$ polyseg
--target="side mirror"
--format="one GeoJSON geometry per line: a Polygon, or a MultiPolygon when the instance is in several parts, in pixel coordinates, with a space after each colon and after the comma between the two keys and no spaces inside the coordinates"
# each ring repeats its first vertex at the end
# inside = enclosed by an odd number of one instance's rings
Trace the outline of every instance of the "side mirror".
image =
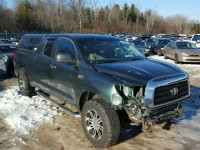
{"type": "Polygon", "coordinates": [[[59,62],[73,64],[75,65],[77,62],[77,60],[72,59],[71,55],[68,54],[58,53],[56,57],[56,61],[59,62]]]}

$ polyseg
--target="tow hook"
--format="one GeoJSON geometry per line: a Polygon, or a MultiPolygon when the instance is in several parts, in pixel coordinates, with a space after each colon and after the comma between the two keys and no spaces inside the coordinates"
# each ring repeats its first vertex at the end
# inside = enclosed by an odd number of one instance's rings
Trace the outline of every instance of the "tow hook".
{"type": "Polygon", "coordinates": [[[151,126],[155,123],[151,122],[150,122],[146,120],[142,123],[142,130],[143,132],[147,132],[152,133],[151,126]]]}
{"type": "Polygon", "coordinates": [[[174,119],[179,120],[181,120],[180,116],[179,115],[179,114],[183,114],[185,112],[181,109],[177,109],[175,112],[175,114],[174,119]]]}

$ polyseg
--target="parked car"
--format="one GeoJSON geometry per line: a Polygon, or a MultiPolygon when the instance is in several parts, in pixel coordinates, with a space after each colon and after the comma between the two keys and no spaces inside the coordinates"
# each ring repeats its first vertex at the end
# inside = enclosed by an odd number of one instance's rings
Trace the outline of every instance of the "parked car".
{"type": "Polygon", "coordinates": [[[146,46],[147,46],[151,47],[154,42],[154,38],[148,38],[144,40],[146,46]]]}
{"type": "Polygon", "coordinates": [[[131,38],[126,38],[126,41],[130,43],[132,43],[134,40],[131,38]]]}
{"type": "Polygon", "coordinates": [[[8,76],[11,76],[14,71],[13,56],[14,52],[15,54],[16,46],[12,44],[0,44],[0,59],[4,60],[2,61],[5,65],[5,70],[8,76]]]}
{"type": "Polygon", "coordinates": [[[142,36],[138,36],[136,40],[141,41],[145,40],[146,39],[151,38],[151,36],[145,35],[140,35],[142,36]]]}
{"type": "Polygon", "coordinates": [[[150,52],[150,47],[145,45],[145,42],[141,41],[138,41],[134,40],[130,42],[133,44],[143,55],[144,53],[144,57],[145,55],[146,57],[150,55],[151,51],[150,52]]]}
{"type": "Polygon", "coordinates": [[[19,41],[20,43],[21,37],[20,35],[16,35],[10,38],[13,44],[14,44],[18,45],[19,41]]]}
{"type": "Polygon", "coordinates": [[[155,37],[154,42],[152,46],[152,52],[158,55],[159,56],[163,55],[163,50],[165,45],[167,45],[170,41],[170,39],[166,38],[156,38],[155,37]]]}
{"type": "Polygon", "coordinates": [[[191,41],[195,42],[194,43],[195,45],[196,43],[196,45],[200,50],[200,34],[196,34],[192,36],[191,41]]]}
{"type": "Polygon", "coordinates": [[[175,63],[184,62],[200,62],[200,51],[196,46],[195,44],[191,42],[181,41],[177,41],[175,42],[171,42],[167,44],[164,48],[163,52],[164,54],[164,58],[170,58],[175,60],[175,63]]]}
{"type": "MultiPolygon", "coordinates": [[[[123,39],[104,35],[76,34],[58,34],[54,35],[24,35],[17,49],[14,61],[16,74],[18,78],[19,89],[22,95],[33,95],[36,87],[40,89],[37,93],[48,100],[53,101],[50,97],[50,94],[76,107],[81,114],[82,127],[87,138],[94,146],[102,148],[112,146],[118,141],[120,134],[120,125],[123,124],[122,120],[127,117],[133,125],[137,126],[142,124],[145,131],[150,131],[151,124],[152,125],[176,118],[182,111],[182,101],[190,96],[190,88],[187,73],[174,65],[158,61],[145,58],[134,46],[123,39]]],[[[74,116],[78,115],[68,110],[67,111],[74,116]]],[[[57,105],[65,110],[64,105],[57,105]]]]}
{"type": "Polygon", "coordinates": [[[173,41],[182,41],[182,40],[176,37],[170,37],[170,40],[173,41]]]}
{"type": "Polygon", "coordinates": [[[0,39],[0,44],[12,44],[12,41],[8,39],[0,39]]]}

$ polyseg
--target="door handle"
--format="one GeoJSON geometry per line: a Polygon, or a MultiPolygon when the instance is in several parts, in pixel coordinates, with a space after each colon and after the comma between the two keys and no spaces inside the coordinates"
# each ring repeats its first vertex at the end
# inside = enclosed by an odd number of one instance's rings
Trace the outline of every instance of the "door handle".
{"type": "Polygon", "coordinates": [[[50,68],[52,69],[56,69],[56,65],[54,64],[50,64],[50,68]]]}

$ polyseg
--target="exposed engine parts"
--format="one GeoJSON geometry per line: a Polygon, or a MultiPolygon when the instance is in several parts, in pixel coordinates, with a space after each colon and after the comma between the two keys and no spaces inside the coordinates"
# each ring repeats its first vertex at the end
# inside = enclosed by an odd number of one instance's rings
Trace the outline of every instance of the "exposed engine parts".
{"type": "Polygon", "coordinates": [[[151,126],[164,121],[168,120],[172,118],[176,119],[182,112],[181,106],[181,102],[171,105],[163,107],[155,108],[153,109],[148,107],[144,105],[144,87],[139,87],[141,88],[137,89],[138,92],[130,99],[128,99],[126,104],[124,104],[124,108],[126,111],[130,120],[132,121],[131,125],[135,125],[137,126],[142,124],[142,130],[145,131],[152,132],[151,127],[151,126]]]}

